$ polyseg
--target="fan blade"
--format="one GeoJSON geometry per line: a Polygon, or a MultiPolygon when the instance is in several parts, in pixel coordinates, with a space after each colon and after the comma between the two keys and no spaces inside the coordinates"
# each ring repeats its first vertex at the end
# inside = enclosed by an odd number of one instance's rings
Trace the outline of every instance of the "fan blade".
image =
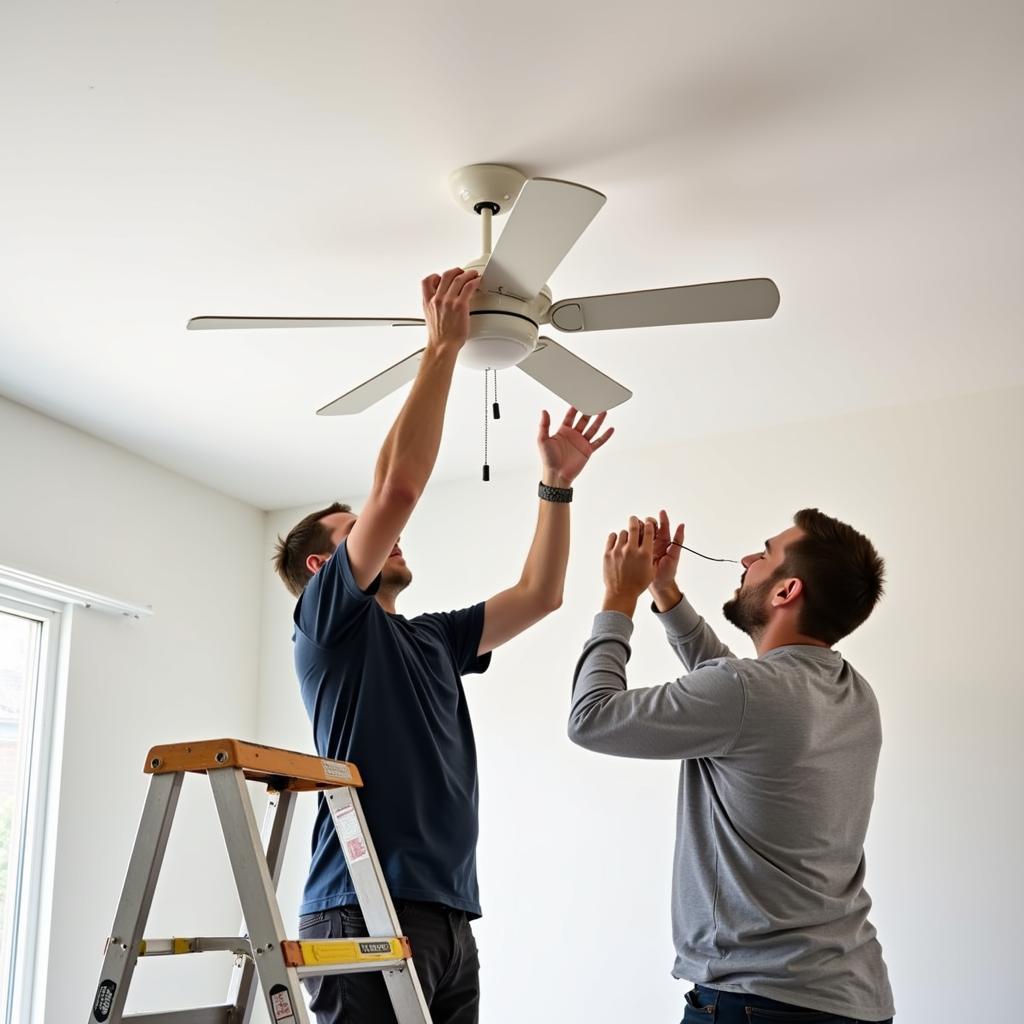
{"type": "Polygon", "coordinates": [[[494,248],[483,275],[480,292],[501,292],[529,301],[535,297],[592,220],[605,201],[606,196],[585,186],[553,179],[535,178],[527,181],[494,248]]]}
{"type": "Polygon", "coordinates": [[[199,316],[189,320],[186,326],[188,330],[272,328],[405,326],[420,325],[425,323],[423,319],[409,318],[326,318],[304,317],[261,317],[199,316]]]}
{"type": "Polygon", "coordinates": [[[767,277],[561,300],[552,306],[549,314],[551,322],[559,330],[571,332],[746,320],[772,317],[779,306],[780,296],[775,283],[767,277]]]}
{"type": "Polygon", "coordinates": [[[542,337],[533,353],[518,365],[524,372],[584,414],[591,415],[616,407],[632,397],[632,392],[551,339],[542,337]]]}
{"type": "Polygon", "coordinates": [[[347,415],[362,412],[371,406],[413,380],[416,376],[424,349],[421,349],[319,409],[316,415],[347,415]]]}

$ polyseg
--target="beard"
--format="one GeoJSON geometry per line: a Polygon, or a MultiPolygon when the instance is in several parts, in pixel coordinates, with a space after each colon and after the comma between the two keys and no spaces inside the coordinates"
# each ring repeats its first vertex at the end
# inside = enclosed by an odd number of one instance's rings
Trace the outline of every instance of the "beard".
{"type": "Polygon", "coordinates": [[[408,587],[412,581],[412,573],[406,564],[391,564],[389,560],[382,569],[381,588],[389,590],[396,594],[408,587]]]}
{"type": "Polygon", "coordinates": [[[773,578],[746,590],[741,587],[738,593],[723,605],[723,614],[726,620],[754,639],[762,632],[769,622],[768,596],[777,579],[773,578]]]}

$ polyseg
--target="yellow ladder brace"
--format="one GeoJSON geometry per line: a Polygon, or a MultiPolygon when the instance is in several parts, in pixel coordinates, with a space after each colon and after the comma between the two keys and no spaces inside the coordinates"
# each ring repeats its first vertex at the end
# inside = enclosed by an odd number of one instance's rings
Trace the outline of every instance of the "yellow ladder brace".
{"type": "Polygon", "coordinates": [[[369,969],[381,969],[386,962],[398,966],[413,956],[407,936],[394,937],[303,940],[287,940],[280,945],[286,965],[298,969],[301,977],[303,967],[365,967],[369,969]]]}
{"type": "Polygon", "coordinates": [[[251,945],[240,936],[218,937],[197,936],[191,937],[154,938],[141,940],[138,955],[146,957],[187,954],[216,951],[232,952],[237,956],[251,956],[251,945]]]}

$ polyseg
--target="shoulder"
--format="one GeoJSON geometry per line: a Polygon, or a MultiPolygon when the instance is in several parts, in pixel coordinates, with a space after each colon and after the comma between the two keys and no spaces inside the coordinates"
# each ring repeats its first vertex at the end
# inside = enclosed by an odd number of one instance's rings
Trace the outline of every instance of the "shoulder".
{"type": "Polygon", "coordinates": [[[707,699],[713,699],[717,702],[739,702],[745,705],[748,691],[748,678],[745,659],[740,659],[733,657],[721,657],[704,661],[679,678],[675,684],[691,695],[700,695],[707,699]]]}
{"type": "Polygon", "coordinates": [[[703,673],[709,676],[728,677],[736,680],[742,684],[744,678],[750,670],[750,666],[757,664],[756,659],[747,659],[730,656],[724,656],[705,660],[694,666],[690,674],[703,673]]]}
{"type": "Polygon", "coordinates": [[[355,632],[365,628],[386,614],[375,599],[380,583],[380,575],[365,589],[360,589],[353,576],[345,545],[343,541],[328,560],[308,582],[296,605],[293,617],[297,633],[303,634],[310,642],[325,648],[333,648],[355,632]]]}

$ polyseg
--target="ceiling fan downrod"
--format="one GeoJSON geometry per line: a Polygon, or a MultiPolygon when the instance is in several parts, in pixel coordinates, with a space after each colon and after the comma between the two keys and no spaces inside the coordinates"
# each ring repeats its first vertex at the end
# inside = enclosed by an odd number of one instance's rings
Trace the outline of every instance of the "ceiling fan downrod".
{"type": "Polygon", "coordinates": [[[475,204],[474,209],[482,219],[483,247],[482,258],[487,259],[492,255],[492,217],[500,212],[500,208],[496,203],[485,201],[475,204]]]}

